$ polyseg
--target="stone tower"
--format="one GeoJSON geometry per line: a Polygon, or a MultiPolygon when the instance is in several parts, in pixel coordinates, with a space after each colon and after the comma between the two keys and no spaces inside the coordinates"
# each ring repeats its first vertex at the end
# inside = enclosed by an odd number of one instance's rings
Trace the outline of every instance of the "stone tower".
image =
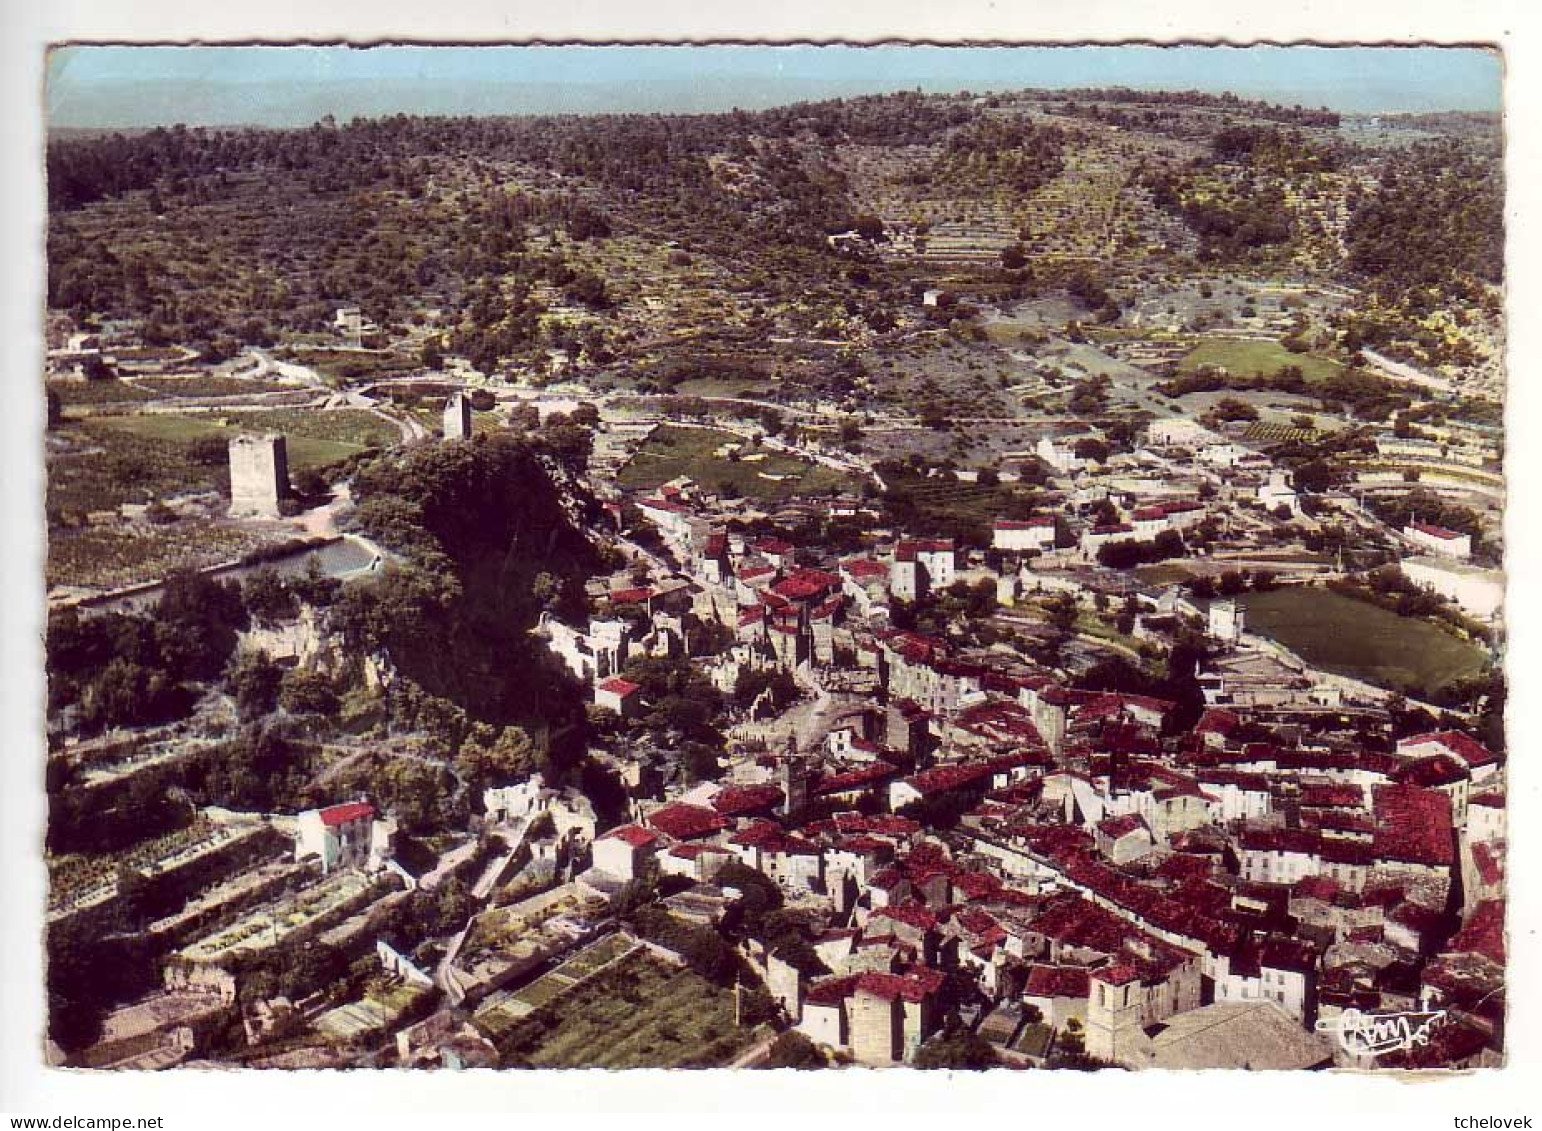
{"type": "Polygon", "coordinates": [[[1239,641],[1245,629],[1245,612],[1231,599],[1223,598],[1213,601],[1209,609],[1209,635],[1223,642],[1234,643],[1239,641]]]}
{"type": "Polygon", "coordinates": [[[1087,1013],[1085,1048],[1089,1055],[1108,1063],[1119,1063],[1135,1054],[1145,1035],[1141,1022],[1143,1007],[1140,977],[1134,969],[1124,964],[1101,968],[1093,973],[1087,1013]]]}
{"type": "Polygon", "coordinates": [[[807,804],[809,771],[807,763],[799,752],[795,737],[790,736],[780,767],[781,786],[784,793],[783,814],[788,815],[797,812],[807,804]]]}
{"type": "Polygon", "coordinates": [[[231,495],[230,514],[235,517],[279,518],[281,501],[288,496],[287,453],[285,436],[275,433],[260,434],[241,434],[232,438],[229,444],[231,495]]]}
{"type": "Polygon", "coordinates": [[[443,414],[443,436],[444,440],[469,439],[472,435],[472,409],[469,397],[460,391],[449,396],[443,414]]]}

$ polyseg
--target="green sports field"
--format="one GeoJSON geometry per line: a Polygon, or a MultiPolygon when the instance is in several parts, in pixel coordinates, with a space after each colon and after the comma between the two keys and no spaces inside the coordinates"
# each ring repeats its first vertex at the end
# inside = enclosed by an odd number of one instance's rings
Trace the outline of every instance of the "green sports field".
{"type": "Polygon", "coordinates": [[[1315,666],[1423,698],[1439,698],[1440,691],[1456,681],[1480,674],[1488,658],[1485,650],[1421,619],[1403,617],[1374,605],[1325,589],[1291,586],[1238,598],[1246,611],[1248,630],[1281,643],[1315,666]]]}

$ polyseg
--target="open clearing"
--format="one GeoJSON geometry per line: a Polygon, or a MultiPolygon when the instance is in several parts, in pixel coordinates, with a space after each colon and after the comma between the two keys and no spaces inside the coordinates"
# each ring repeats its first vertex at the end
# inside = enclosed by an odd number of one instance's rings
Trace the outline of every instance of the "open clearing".
{"type": "Polygon", "coordinates": [[[1380,607],[1325,589],[1294,586],[1262,593],[1250,593],[1237,599],[1246,610],[1248,629],[1285,645],[1313,665],[1424,698],[1434,697],[1453,682],[1480,674],[1487,658],[1485,651],[1423,620],[1402,617],[1380,607]]]}
{"type": "Polygon", "coordinates": [[[396,430],[365,411],[345,410],[331,413],[306,413],[290,411],[232,413],[225,417],[207,420],[173,415],[144,415],[96,418],[92,427],[114,430],[150,441],[186,443],[208,436],[227,437],[239,431],[277,431],[285,433],[289,468],[296,470],[321,467],[341,461],[369,446],[392,442],[397,438],[396,430]]]}
{"type": "Polygon", "coordinates": [[[627,489],[649,489],[686,475],[707,489],[759,499],[784,499],[799,495],[823,494],[852,489],[855,485],[849,475],[778,452],[757,452],[749,450],[747,442],[733,433],[707,428],[686,428],[665,425],[657,428],[617,476],[618,485],[627,489]],[[730,445],[740,445],[737,460],[716,453],[730,445]]]}
{"type": "Polygon", "coordinates": [[[1206,366],[1223,368],[1231,375],[1239,377],[1268,377],[1276,375],[1287,366],[1297,366],[1308,380],[1325,380],[1344,370],[1343,366],[1330,359],[1311,354],[1292,353],[1276,340],[1212,340],[1201,343],[1179,363],[1179,372],[1189,373],[1206,366]]]}

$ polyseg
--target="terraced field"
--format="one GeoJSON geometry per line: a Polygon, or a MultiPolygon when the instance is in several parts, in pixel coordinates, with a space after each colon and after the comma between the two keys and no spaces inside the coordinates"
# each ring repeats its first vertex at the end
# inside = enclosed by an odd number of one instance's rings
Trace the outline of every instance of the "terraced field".
{"type": "Polygon", "coordinates": [[[736,1026],[732,991],[715,985],[687,969],[678,968],[645,951],[626,958],[561,998],[559,1006],[535,1011],[507,1031],[498,1042],[509,1064],[539,1068],[639,1068],[706,1067],[724,1064],[765,1034],[736,1026]]]}

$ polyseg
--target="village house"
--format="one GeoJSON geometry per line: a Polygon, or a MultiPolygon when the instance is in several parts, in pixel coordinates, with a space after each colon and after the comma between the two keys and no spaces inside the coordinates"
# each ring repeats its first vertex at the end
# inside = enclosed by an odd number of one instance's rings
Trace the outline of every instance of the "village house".
{"type": "Polygon", "coordinates": [[[952,539],[942,540],[901,540],[896,546],[890,568],[890,592],[895,599],[913,602],[930,593],[947,588],[956,580],[956,548],[952,539]]]}
{"type": "Polygon", "coordinates": [[[992,545],[995,549],[1013,552],[1034,552],[1053,548],[1056,541],[1056,520],[1052,517],[1044,516],[1026,520],[1015,520],[997,519],[992,526],[992,545]]]}
{"type": "Polygon", "coordinates": [[[1451,530],[1431,523],[1415,522],[1404,527],[1402,531],[1403,536],[1430,553],[1446,558],[1467,559],[1472,555],[1472,540],[1471,535],[1451,530]]]}
{"type": "Polygon", "coordinates": [[[313,859],[319,862],[324,872],[347,868],[374,871],[383,867],[390,854],[395,830],[394,821],[377,819],[375,807],[368,802],[358,801],[303,811],[298,815],[294,856],[297,861],[313,859]]]}
{"type": "Polygon", "coordinates": [[[641,710],[641,686],[618,676],[603,681],[594,687],[594,702],[596,706],[612,711],[622,718],[635,717],[641,710]]]}

